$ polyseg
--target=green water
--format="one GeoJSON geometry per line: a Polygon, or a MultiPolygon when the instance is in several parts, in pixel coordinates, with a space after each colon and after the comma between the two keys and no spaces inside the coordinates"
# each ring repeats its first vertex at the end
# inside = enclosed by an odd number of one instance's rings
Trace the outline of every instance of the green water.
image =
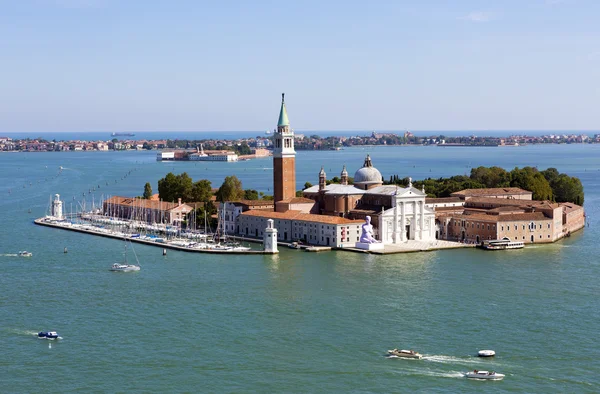
{"type": "MultiPolygon", "coordinates": [[[[597,205],[600,195],[598,147],[597,146],[524,147],[520,150],[388,148],[370,150],[374,165],[386,176],[397,172],[420,180],[430,172],[435,177],[468,171],[468,166],[491,163],[507,168],[530,164],[545,168],[551,165],[583,179],[590,227],[560,243],[502,252],[459,250],[380,256],[338,252],[313,254],[284,248],[278,256],[227,256],[183,253],[134,244],[143,269],[138,273],[109,273],[109,265],[121,259],[123,248],[120,241],[32,225],[32,219],[44,215],[52,192],[63,195],[66,211],[86,193],[87,206],[105,194],[139,195],[146,181],[155,182],[168,171],[188,171],[193,178],[209,177],[217,187],[226,174],[237,173],[247,186],[266,191],[270,187],[272,168],[269,160],[197,166],[191,163],[156,163],[152,152],[96,153],[0,154],[1,231],[0,236],[0,332],[4,340],[0,358],[1,392],[409,392],[598,392],[599,352],[596,337],[600,321],[597,205]],[[474,369],[491,369],[507,375],[502,382],[467,381],[461,373],[474,369]],[[412,348],[424,354],[424,360],[389,360],[384,357],[387,348],[412,348]],[[35,332],[54,329],[65,339],[55,342],[35,339],[35,332]],[[498,354],[493,360],[474,357],[479,349],[494,349],[498,354]],[[33,252],[33,258],[21,258],[11,255],[23,249],[33,252]],[[88,193],[91,187],[101,185],[95,193],[88,193]]],[[[334,168],[347,163],[350,173],[362,165],[363,149],[341,151],[338,158],[327,152],[302,152],[298,154],[298,182],[311,181],[323,162],[334,168]]]]}

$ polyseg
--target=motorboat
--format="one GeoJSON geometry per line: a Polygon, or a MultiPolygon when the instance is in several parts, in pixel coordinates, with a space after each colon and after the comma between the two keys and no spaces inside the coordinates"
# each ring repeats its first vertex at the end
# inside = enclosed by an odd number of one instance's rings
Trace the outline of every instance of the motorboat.
{"type": "Polygon", "coordinates": [[[495,351],[493,350],[482,350],[478,351],[478,356],[481,357],[491,357],[495,356],[495,351]]]}
{"type": "Polygon", "coordinates": [[[502,380],[505,376],[504,374],[496,373],[495,371],[491,371],[473,370],[475,371],[470,371],[465,374],[465,377],[472,379],[476,379],[497,380],[502,380]]]}
{"type": "Polygon", "coordinates": [[[417,359],[421,359],[422,355],[419,353],[412,350],[402,350],[395,349],[391,350],[388,350],[388,358],[402,358],[417,359]]]}
{"type": "Polygon", "coordinates": [[[289,249],[290,248],[295,249],[301,249],[301,243],[297,242],[292,242],[294,243],[288,244],[289,249]]]}
{"type": "Polygon", "coordinates": [[[140,270],[140,266],[136,265],[128,264],[120,264],[116,263],[111,266],[110,271],[125,272],[141,271],[140,270]]]}
{"type": "Polygon", "coordinates": [[[58,332],[51,331],[49,332],[39,332],[38,334],[38,338],[41,339],[50,339],[48,340],[63,339],[56,333],[58,332]]]}
{"type": "Polygon", "coordinates": [[[19,251],[18,254],[18,256],[23,257],[32,257],[32,253],[27,251],[19,251]]]}
{"type": "Polygon", "coordinates": [[[498,240],[486,240],[481,243],[480,247],[486,250],[500,250],[515,249],[519,249],[524,248],[524,242],[518,241],[511,241],[507,236],[502,239],[498,240]]]}

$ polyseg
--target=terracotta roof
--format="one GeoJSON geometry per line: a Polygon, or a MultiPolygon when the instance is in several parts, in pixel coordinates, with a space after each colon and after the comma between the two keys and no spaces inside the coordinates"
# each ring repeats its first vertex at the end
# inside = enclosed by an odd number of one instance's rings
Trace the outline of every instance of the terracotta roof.
{"type": "Polygon", "coordinates": [[[109,198],[104,201],[105,204],[110,204],[122,206],[130,206],[136,208],[154,209],[155,210],[167,211],[172,209],[178,207],[178,203],[174,203],[161,201],[127,197],[118,196],[114,196],[109,198]]]}
{"type": "Polygon", "coordinates": [[[505,188],[492,188],[470,189],[465,189],[457,192],[451,193],[451,196],[477,196],[500,195],[527,194],[531,194],[532,192],[519,188],[515,187],[509,187],[505,188]]]}
{"type": "Polygon", "coordinates": [[[584,208],[580,206],[573,203],[558,203],[559,206],[563,208],[563,210],[565,213],[569,213],[580,209],[583,209],[584,208]]]}
{"type": "Polygon", "coordinates": [[[541,212],[533,212],[531,213],[519,213],[515,214],[495,215],[488,215],[483,213],[469,214],[451,215],[452,218],[458,220],[476,220],[488,222],[497,222],[520,221],[543,220],[551,220],[551,218],[547,217],[541,212]]]}
{"type": "Polygon", "coordinates": [[[440,198],[426,198],[425,201],[426,204],[443,203],[452,203],[463,202],[463,200],[458,197],[442,197],[440,198]]]}
{"type": "Polygon", "coordinates": [[[303,197],[292,197],[285,199],[277,202],[280,203],[288,203],[292,204],[309,203],[315,203],[315,201],[311,199],[303,197]]]}
{"type": "Polygon", "coordinates": [[[333,216],[310,214],[302,213],[301,211],[291,210],[284,212],[265,211],[255,210],[251,210],[242,213],[239,215],[265,218],[270,219],[283,219],[305,221],[328,224],[354,224],[363,223],[363,220],[352,220],[345,218],[333,216]]]}
{"type": "Polygon", "coordinates": [[[228,202],[228,204],[240,205],[253,206],[251,207],[262,206],[269,206],[272,208],[274,205],[274,201],[270,200],[249,200],[244,199],[240,200],[228,202]]]}
{"type": "Polygon", "coordinates": [[[492,198],[487,197],[474,197],[465,202],[466,207],[467,205],[475,203],[487,203],[491,205],[500,206],[517,206],[524,207],[549,208],[557,208],[559,205],[546,200],[542,201],[534,200],[505,199],[492,198]]]}

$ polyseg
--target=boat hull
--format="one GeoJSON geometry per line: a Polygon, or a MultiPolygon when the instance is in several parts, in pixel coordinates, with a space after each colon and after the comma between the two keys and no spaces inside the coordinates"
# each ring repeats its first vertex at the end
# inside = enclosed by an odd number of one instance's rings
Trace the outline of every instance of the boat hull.
{"type": "Polygon", "coordinates": [[[504,374],[496,373],[495,372],[481,371],[476,372],[472,371],[474,372],[469,372],[465,374],[465,377],[470,379],[487,380],[502,380],[505,376],[504,374]]]}

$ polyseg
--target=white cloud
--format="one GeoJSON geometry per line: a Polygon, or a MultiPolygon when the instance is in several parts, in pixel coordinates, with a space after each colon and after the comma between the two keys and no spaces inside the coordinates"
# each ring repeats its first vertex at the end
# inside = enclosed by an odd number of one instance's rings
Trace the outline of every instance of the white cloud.
{"type": "Polygon", "coordinates": [[[473,11],[466,15],[459,18],[459,19],[466,20],[479,23],[483,22],[487,22],[491,20],[493,16],[493,14],[489,12],[477,11],[473,11]]]}

